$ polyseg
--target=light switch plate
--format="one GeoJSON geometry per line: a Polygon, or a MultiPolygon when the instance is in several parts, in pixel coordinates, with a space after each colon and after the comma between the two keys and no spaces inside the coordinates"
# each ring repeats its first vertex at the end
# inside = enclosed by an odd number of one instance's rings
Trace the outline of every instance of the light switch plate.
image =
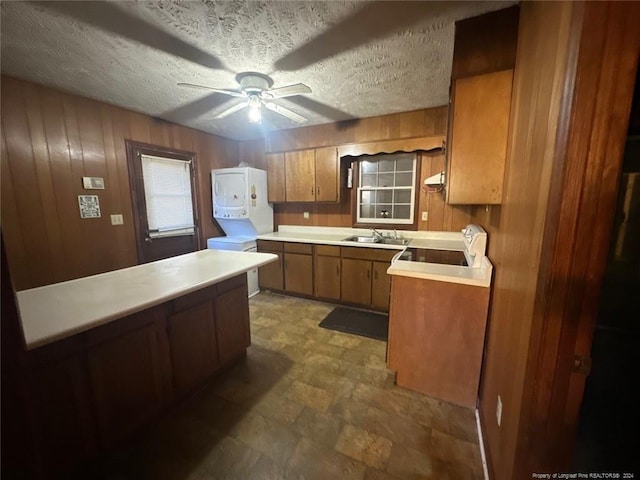
{"type": "Polygon", "coordinates": [[[123,215],[121,214],[112,214],[114,215],[110,215],[112,225],[123,225],[123,215]]]}
{"type": "Polygon", "coordinates": [[[305,219],[309,219],[309,212],[303,212],[303,218],[305,219]]]}
{"type": "Polygon", "coordinates": [[[423,211],[421,217],[422,221],[427,221],[428,219],[428,213],[427,211],[423,211]]]}
{"type": "Polygon", "coordinates": [[[104,179],[101,177],[82,177],[83,183],[83,189],[99,189],[104,190],[105,188],[104,179]]]}

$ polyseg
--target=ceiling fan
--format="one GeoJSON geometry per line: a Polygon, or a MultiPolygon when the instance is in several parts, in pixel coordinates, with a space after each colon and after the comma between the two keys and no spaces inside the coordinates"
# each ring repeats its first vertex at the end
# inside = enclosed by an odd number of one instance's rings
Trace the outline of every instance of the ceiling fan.
{"type": "Polygon", "coordinates": [[[303,94],[311,93],[311,89],[306,85],[299,83],[272,89],[273,81],[269,76],[254,72],[245,72],[237,74],[235,78],[239,85],[239,90],[230,90],[180,82],[179,86],[203,89],[231,96],[245,99],[245,101],[234,105],[217,114],[214,118],[221,119],[242,109],[249,107],[249,121],[253,123],[260,123],[262,106],[297,123],[305,123],[307,119],[299,114],[272,101],[274,99],[303,94]]]}

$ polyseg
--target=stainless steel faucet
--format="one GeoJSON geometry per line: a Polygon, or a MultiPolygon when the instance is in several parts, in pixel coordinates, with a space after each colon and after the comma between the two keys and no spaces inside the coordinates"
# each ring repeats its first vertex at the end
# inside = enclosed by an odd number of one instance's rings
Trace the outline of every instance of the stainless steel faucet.
{"type": "Polygon", "coordinates": [[[394,239],[396,239],[397,241],[398,237],[397,231],[395,228],[393,231],[394,235],[394,239]]]}
{"type": "Polygon", "coordinates": [[[379,238],[383,238],[384,236],[374,228],[371,228],[371,230],[376,237],[379,238]]]}

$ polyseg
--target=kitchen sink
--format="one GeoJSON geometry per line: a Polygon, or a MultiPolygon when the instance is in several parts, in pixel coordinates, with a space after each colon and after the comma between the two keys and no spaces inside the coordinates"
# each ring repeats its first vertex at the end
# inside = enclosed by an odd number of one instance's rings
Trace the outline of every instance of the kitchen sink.
{"type": "Polygon", "coordinates": [[[380,243],[394,245],[407,245],[410,241],[410,239],[402,238],[392,238],[384,237],[378,242],[380,243]]]}
{"type": "Polygon", "coordinates": [[[379,243],[381,242],[381,238],[376,236],[353,236],[345,239],[343,240],[345,241],[349,241],[361,243],[379,243]]]}
{"type": "Polygon", "coordinates": [[[361,243],[378,243],[392,245],[407,245],[410,241],[410,239],[400,238],[383,237],[375,236],[352,236],[343,240],[361,243]]]}

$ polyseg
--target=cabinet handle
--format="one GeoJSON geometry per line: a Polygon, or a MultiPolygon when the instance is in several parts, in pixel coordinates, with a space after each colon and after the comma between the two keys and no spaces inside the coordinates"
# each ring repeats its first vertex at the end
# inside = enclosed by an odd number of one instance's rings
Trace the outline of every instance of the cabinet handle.
{"type": "Polygon", "coordinates": [[[367,270],[367,273],[366,278],[369,279],[370,279],[370,270],[367,270]]]}
{"type": "Polygon", "coordinates": [[[320,190],[319,187],[316,187],[316,195],[319,195],[320,194],[320,190]]]}
{"type": "Polygon", "coordinates": [[[337,266],[336,267],[336,275],[339,276],[340,274],[340,269],[339,265],[337,266]]]}
{"type": "Polygon", "coordinates": [[[377,280],[378,278],[378,272],[376,271],[374,271],[374,280],[377,280]]]}
{"type": "Polygon", "coordinates": [[[311,195],[314,195],[314,190],[315,190],[313,186],[311,188],[311,195]]]}

